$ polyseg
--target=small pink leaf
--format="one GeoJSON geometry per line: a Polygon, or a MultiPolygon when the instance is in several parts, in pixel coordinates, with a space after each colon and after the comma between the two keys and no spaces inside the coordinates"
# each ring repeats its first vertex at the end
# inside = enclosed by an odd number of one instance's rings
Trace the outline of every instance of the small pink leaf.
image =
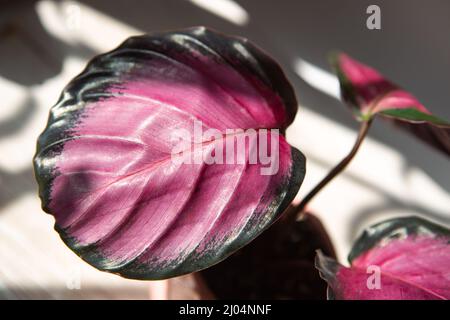
{"type": "Polygon", "coordinates": [[[412,217],[389,220],[370,227],[356,242],[349,256],[351,266],[348,268],[341,265],[334,260],[324,256],[319,251],[316,261],[316,266],[319,270],[321,275],[329,284],[329,298],[349,300],[398,300],[402,299],[427,300],[441,299],[446,300],[450,298],[450,234],[449,230],[419,218],[412,217]]]}
{"type": "Polygon", "coordinates": [[[47,126],[39,138],[34,164],[44,210],[56,217],[55,227],[67,245],[85,260],[99,269],[138,279],[161,279],[187,273],[208,267],[222,260],[257,236],[279,217],[298,191],[304,175],[304,158],[298,150],[289,146],[282,134],[295,116],[297,105],[292,87],[275,61],[245,39],[227,36],[199,27],[175,32],[129,38],[116,49],[93,59],[84,71],[65,88],[58,103],[52,108],[47,126]],[[266,141],[268,151],[277,144],[279,149],[270,152],[271,158],[252,162],[251,157],[256,152],[251,143],[244,143],[244,151],[237,148],[238,138],[245,139],[245,132],[228,130],[251,130],[259,134],[268,129],[279,129],[280,133],[258,137],[258,142],[266,141]],[[227,142],[236,153],[227,161],[223,157],[227,142]],[[207,132],[219,134],[210,137],[207,132]]]}
{"type": "Polygon", "coordinates": [[[341,93],[344,100],[352,107],[353,113],[358,120],[363,121],[367,121],[378,115],[392,122],[399,127],[406,130],[446,154],[450,156],[450,123],[433,115],[412,95],[398,86],[392,83],[375,70],[353,59],[345,54],[337,54],[332,56],[331,62],[337,73],[341,86],[341,93]]]}

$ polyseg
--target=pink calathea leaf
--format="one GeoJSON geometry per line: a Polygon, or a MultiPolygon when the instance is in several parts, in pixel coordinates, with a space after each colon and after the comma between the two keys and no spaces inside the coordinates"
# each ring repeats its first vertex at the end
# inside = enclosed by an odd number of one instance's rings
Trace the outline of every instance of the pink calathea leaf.
{"type": "Polygon", "coordinates": [[[349,300],[398,300],[402,299],[415,300],[445,300],[450,299],[450,231],[443,227],[422,219],[414,217],[392,219],[368,228],[356,242],[349,256],[350,267],[344,267],[334,260],[324,256],[319,252],[316,259],[316,265],[323,279],[327,280],[329,287],[329,298],[349,300]]]}
{"type": "Polygon", "coordinates": [[[43,209],[55,217],[55,227],[66,244],[86,261],[99,269],[135,279],[160,279],[187,273],[208,267],[220,261],[253,239],[275,221],[289,204],[297,192],[304,177],[304,156],[286,142],[283,132],[293,120],[297,107],[294,91],[279,66],[267,55],[245,39],[226,36],[202,27],[130,38],[116,49],[93,59],[82,73],[70,82],[51,111],[47,126],[39,138],[34,164],[43,209]],[[257,134],[258,144],[251,143],[248,135],[251,130],[257,134]],[[265,150],[270,157],[251,160],[265,150]],[[228,144],[236,153],[230,155],[224,145],[228,144]]]}
{"type": "Polygon", "coordinates": [[[447,121],[433,115],[412,95],[386,79],[379,73],[375,70],[353,59],[345,54],[333,54],[331,61],[340,81],[342,98],[351,106],[356,118],[361,121],[367,121],[377,115],[392,122],[397,126],[408,131],[420,139],[428,143],[439,150],[450,156],[450,123],[447,121]]]}

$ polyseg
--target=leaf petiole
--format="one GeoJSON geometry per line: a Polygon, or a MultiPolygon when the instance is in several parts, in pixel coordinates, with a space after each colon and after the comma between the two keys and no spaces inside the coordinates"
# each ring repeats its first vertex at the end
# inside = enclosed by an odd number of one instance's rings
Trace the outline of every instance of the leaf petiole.
{"type": "Polygon", "coordinates": [[[303,199],[295,208],[292,212],[296,212],[296,218],[298,218],[304,211],[309,202],[332,180],[340,173],[345,169],[354,157],[359,149],[372,123],[372,119],[362,122],[359,130],[357,138],[353,147],[347,156],[343,159],[322,179],[303,199]]]}

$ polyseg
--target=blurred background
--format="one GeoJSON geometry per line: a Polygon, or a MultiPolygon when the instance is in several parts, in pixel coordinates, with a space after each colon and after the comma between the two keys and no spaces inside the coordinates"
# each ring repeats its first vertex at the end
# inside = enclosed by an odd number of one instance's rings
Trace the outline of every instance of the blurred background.
{"type": "MultiPolygon", "coordinates": [[[[415,1],[411,0],[381,1],[352,0],[276,1],[246,0],[122,0],[66,1],[0,0],[0,299],[35,298],[120,298],[147,299],[149,291],[145,282],[128,280],[98,271],[83,262],[64,245],[53,228],[53,219],[41,210],[32,171],[32,161],[37,137],[46,124],[49,109],[56,101],[64,85],[81,71],[88,60],[97,54],[114,48],[129,36],[149,32],[199,25],[209,26],[224,32],[247,37],[271,54],[280,62],[295,88],[299,102],[299,110],[296,120],[287,132],[288,140],[306,155],[308,171],[298,199],[314,186],[350,149],[355,139],[357,125],[346,108],[339,100],[338,85],[327,64],[327,55],[331,50],[339,49],[372,66],[416,95],[428,110],[450,120],[449,94],[450,90],[450,0],[415,1]],[[368,30],[366,8],[373,3],[381,7],[381,30],[368,30]]],[[[339,260],[344,263],[352,243],[365,226],[392,216],[421,215],[444,224],[450,224],[450,163],[447,158],[403,132],[397,131],[387,124],[376,121],[358,155],[349,168],[311,203],[311,210],[320,217],[335,244],[339,260]]],[[[152,297],[160,297],[157,290],[152,292],[152,297]]]]}

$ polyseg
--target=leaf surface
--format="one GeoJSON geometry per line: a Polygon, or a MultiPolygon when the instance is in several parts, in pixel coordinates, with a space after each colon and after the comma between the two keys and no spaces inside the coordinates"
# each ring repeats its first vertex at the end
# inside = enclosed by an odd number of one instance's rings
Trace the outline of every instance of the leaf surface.
{"type": "Polygon", "coordinates": [[[305,160],[301,153],[286,142],[283,133],[295,116],[297,104],[293,90],[279,66],[267,55],[245,39],[230,37],[202,27],[130,38],[113,51],[94,58],[82,73],[70,82],[51,111],[47,126],[39,138],[34,164],[43,209],[55,217],[55,228],[67,245],[86,261],[98,269],[137,279],[162,279],[203,269],[220,261],[253,239],[278,218],[296,194],[303,179],[305,160]],[[274,174],[261,174],[270,164],[251,160],[256,151],[254,143],[247,142],[240,150],[237,145],[250,128],[259,134],[268,129],[278,129],[279,133],[258,137],[258,150],[260,140],[266,142],[269,152],[272,145],[278,145],[279,150],[273,153],[274,174]],[[225,152],[226,143],[236,147],[233,160],[220,162],[218,155],[228,156],[225,152]],[[237,161],[238,153],[243,157],[244,161],[237,161]],[[197,129],[204,133],[198,139],[197,129]],[[227,129],[243,130],[231,133],[227,129]]]}
{"type": "Polygon", "coordinates": [[[350,267],[344,267],[334,260],[319,253],[316,259],[316,266],[319,270],[323,279],[327,280],[329,287],[329,298],[344,300],[448,300],[450,296],[450,232],[443,227],[422,219],[413,217],[388,220],[368,228],[356,242],[349,256],[350,267]]]}

